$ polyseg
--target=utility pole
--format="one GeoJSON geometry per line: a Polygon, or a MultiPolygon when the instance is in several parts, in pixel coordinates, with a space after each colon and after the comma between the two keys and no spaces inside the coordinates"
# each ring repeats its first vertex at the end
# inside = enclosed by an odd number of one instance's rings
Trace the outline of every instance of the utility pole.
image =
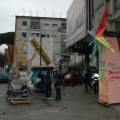
{"type": "Polygon", "coordinates": [[[40,50],[40,67],[41,65],[41,60],[42,48],[42,33],[40,33],[40,47],[41,45],[40,50]]]}

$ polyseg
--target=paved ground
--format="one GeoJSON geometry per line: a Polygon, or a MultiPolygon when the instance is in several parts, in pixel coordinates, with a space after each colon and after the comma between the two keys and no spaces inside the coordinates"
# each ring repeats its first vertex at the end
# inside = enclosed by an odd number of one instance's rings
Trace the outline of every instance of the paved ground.
{"type": "Polygon", "coordinates": [[[7,84],[0,84],[0,120],[120,120],[120,112],[119,110],[120,106],[118,105],[110,107],[112,106],[110,106],[107,108],[97,103],[97,95],[93,94],[93,90],[89,88],[89,92],[85,92],[84,86],[77,86],[73,88],[72,86],[67,87],[64,89],[62,89],[62,100],[60,101],[54,101],[55,97],[55,91],[53,87],[52,90],[52,96],[53,100],[46,100],[45,98],[45,94],[43,93],[36,93],[34,90],[32,93],[32,101],[30,104],[26,104],[12,105],[5,99],[6,88],[7,84]]]}

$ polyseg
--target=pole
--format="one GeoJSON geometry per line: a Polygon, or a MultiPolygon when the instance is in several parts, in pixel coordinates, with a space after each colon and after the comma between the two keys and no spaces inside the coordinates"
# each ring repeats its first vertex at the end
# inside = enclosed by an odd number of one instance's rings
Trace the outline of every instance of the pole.
{"type": "Polygon", "coordinates": [[[41,65],[41,60],[42,48],[42,37],[40,32],[40,47],[41,45],[40,50],[40,67],[41,65]]]}
{"type": "Polygon", "coordinates": [[[83,65],[83,53],[82,56],[82,75],[83,73],[83,68],[84,70],[83,65]]]}

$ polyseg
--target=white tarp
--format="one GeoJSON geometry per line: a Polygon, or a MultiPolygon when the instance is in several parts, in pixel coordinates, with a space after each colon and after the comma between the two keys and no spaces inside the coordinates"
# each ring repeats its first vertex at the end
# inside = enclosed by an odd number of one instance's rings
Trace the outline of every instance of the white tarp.
{"type": "Polygon", "coordinates": [[[76,42],[82,38],[86,35],[86,5],[85,1],[87,0],[74,0],[67,12],[67,39],[66,46],[68,47],[72,45],[76,42]]]}
{"type": "MultiPolygon", "coordinates": [[[[46,53],[51,60],[52,61],[53,61],[53,38],[42,38],[42,48],[46,53]]],[[[32,55],[35,53],[35,49],[33,47],[30,43],[30,41],[28,44],[28,58],[27,56],[28,60],[31,59],[32,55]]],[[[40,66],[40,57],[36,51],[36,53],[35,57],[32,62],[32,66],[38,66],[36,67],[40,66]]],[[[46,66],[46,65],[42,59],[41,60],[41,66],[46,66]]],[[[35,37],[35,38],[38,42],[39,44],[40,42],[40,38],[39,37],[35,37]]],[[[29,37],[29,41],[33,38],[31,37],[29,37]]],[[[48,66],[52,66],[52,63],[51,64],[48,66]]]]}

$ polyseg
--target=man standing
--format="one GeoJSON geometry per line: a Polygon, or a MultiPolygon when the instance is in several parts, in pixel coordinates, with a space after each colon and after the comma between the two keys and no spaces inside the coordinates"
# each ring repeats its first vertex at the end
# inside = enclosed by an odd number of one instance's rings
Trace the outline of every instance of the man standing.
{"type": "Polygon", "coordinates": [[[59,74],[62,84],[63,89],[65,89],[64,80],[64,75],[61,71],[59,74]]]}
{"type": "Polygon", "coordinates": [[[50,72],[48,70],[47,73],[44,77],[44,81],[46,89],[46,99],[50,99],[48,100],[52,99],[51,96],[51,88],[52,80],[51,82],[50,72]]]}
{"type": "Polygon", "coordinates": [[[91,88],[92,88],[90,81],[91,74],[89,69],[88,71],[87,69],[87,71],[84,76],[85,76],[84,80],[85,78],[85,85],[86,91],[88,91],[87,86],[88,83],[91,88]]]}
{"type": "Polygon", "coordinates": [[[61,100],[61,87],[62,83],[61,79],[61,75],[59,73],[58,77],[55,82],[54,86],[56,89],[56,97],[55,101],[58,101],[58,99],[61,100]]]}

